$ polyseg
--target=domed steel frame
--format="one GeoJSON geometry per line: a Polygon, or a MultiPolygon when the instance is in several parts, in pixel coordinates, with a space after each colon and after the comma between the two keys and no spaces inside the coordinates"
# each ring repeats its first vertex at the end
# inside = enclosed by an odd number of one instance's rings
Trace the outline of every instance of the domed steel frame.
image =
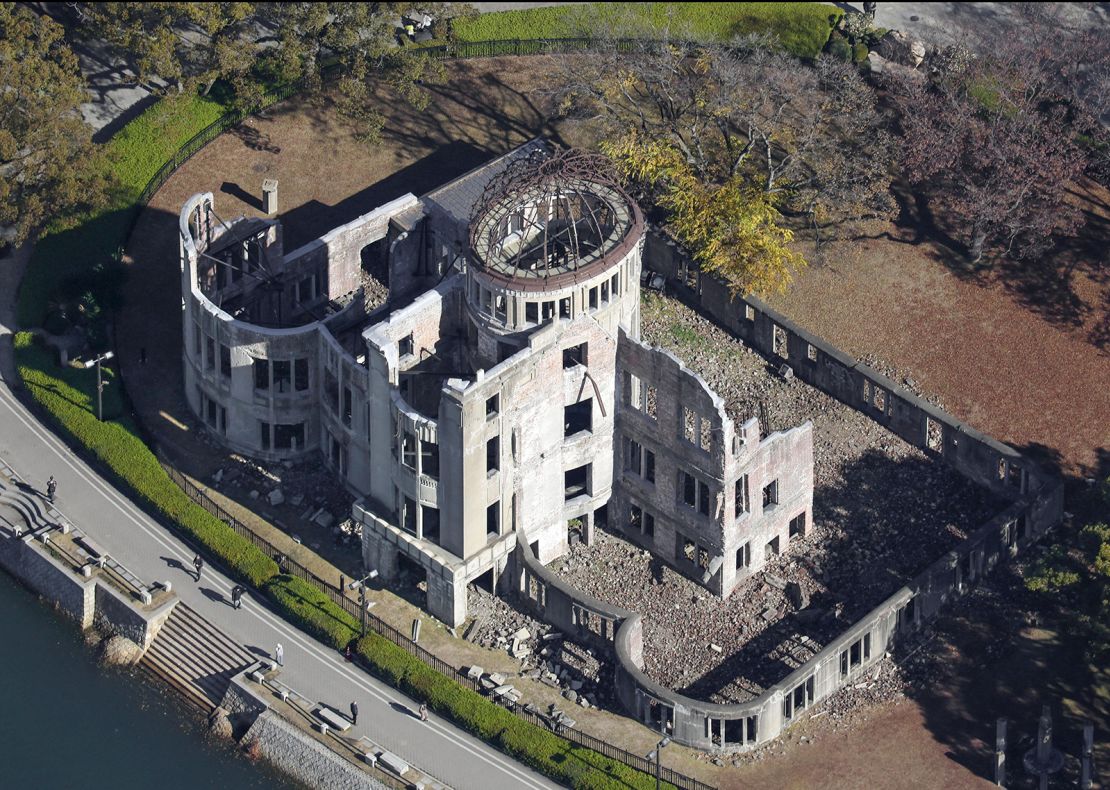
{"type": "Polygon", "coordinates": [[[605,265],[616,255],[625,253],[628,239],[639,235],[630,232],[644,223],[638,207],[619,185],[610,161],[600,155],[578,149],[555,151],[540,148],[514,162],[491,180],[472,210],[469,233],[474,262],[489,276],[526,288],[548,287],[605,265]]]}

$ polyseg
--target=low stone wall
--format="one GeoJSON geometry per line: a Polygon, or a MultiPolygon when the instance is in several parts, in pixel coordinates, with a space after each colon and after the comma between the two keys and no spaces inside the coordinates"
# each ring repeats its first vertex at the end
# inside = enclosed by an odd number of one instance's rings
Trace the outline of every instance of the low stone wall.
{"type": "Polygon", "coordinates": [[[387,790],[386,785],[378,781],[359,768],[330,750],[311,736],[285,720],[271,710],[267,710],[259,715],[244,737],[243,743],[257,743],[261,755],[278,770],[308,785],[321,790],[387,790]]]}
{"type": "Polygon", "coordinates": [[[94,623],[96,579],[87,579],[76,575],[39,545],[31,532],[21,537],[1,539],[0,562],[7,571],[36,593],[51,601],[64,613],[78,622],[82,629],[89,628],[94,623]]]}
{"type": "Polygon", "coordinates": [[[174,596],[155,608],[145,611],[126,598],[123,593],[111,586],[97,582],[95,586],[95,622],[105,624],[112,630],[141,646],[144,651],[148,648],[164,622],[168,619],[179,599],[174,596]]]}
{"type": "Polygon", "coordinates": [[[739,704],[711,704],[683,696],[653,681],[643,671],[641,615],[606,604],[574,589],[538,562],[520,531],[515,552],[514,593],[540,617],[575,640],[612,652],[616,659],[615,686],[625,709],[656,731],[666,730],[676,742],[699,749],[750,749],[774,740],[804,711],[841,688],[855,684],[891,648],[900,635],[916,631],[997,565],[1030,546],[1063,519],[1063,484],[1056,472],[1040,467],[1021,453],[966,425],[789,321],[755,298],[734,298],[722,281],[699,275],[676,245],[650,233],[644,256],[645,267],[664,275],[681,296],[764,355],[790,365],[797,377],[860,411],[925,452],[945,462],[970,479],[1011,500],[1012,504],[850,627],[803,666],[753,700],[739,704]]]}
{"type": "Polygon", "coordinates": [[[77,574],[69,567],[53,557],[32,532],[19,538],[0,538],[0,566],[35,592],[55,604],[64,613],[75,620],[84,631],[96,623],[104,625],[146,649],[179,600],[174,595],[157,607],[145,608],[96,576],[88,578],[77,574]]]}

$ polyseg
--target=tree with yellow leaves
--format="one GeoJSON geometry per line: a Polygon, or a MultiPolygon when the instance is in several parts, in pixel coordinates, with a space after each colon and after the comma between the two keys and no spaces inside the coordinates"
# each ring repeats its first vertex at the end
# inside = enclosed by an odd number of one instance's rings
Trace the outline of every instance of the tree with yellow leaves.
{"type": "Polygon", "coordinates": [[[770,194],[745,183],[739,176],[733,176],[721,183],[708,183],[698,178],[685,156],[674,144],[658,139],[643,139],[637,132],[630,132],[619,139],[602,142],[602,149],[625,178],[653,194],[655,203],[669,213],[669,229],[698,262],[703,271],[717,275],[725,281],[734,295],[754,293],[760,295],[783,292],[792,281],[794,273],[806,265],[804,258],[787,247],[793,239],[792,232],[781,225],[781,215],[774,205],[770,194]]]}

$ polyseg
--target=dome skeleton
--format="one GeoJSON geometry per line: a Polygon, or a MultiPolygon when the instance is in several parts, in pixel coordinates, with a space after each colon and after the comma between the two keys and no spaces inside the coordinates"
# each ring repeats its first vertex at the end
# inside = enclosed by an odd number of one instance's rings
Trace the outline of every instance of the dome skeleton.
{"type": "Polygon", "coordinates": [[[536,151],[515,161],[487,185],[471,216],[471,247],[480,264],[510,276],[543,277],[578,270],[601,257],[627,232],[631,215],[628,197],[619,186],[608,161],[597,154],[570,149],[562,152],[536,151]]]}

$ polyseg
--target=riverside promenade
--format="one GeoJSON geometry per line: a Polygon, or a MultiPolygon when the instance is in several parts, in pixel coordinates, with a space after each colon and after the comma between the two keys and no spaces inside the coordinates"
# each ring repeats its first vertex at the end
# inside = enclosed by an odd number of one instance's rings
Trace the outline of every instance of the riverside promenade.
{"type": "Polygon", "coordinates": [[[352,700],[360,706],[359,724],[346,734],[363,735],[438,780],[456,789],[553,788],[557,785],[432,714],[425,723],[405,711],[418,707],[412,700],[346,662],[339,654],[288,624],[248,593],[239,611],[229,605],[233,582],[207,564],[199,584],[192,580],[193,550],[162,528],[77,457],[53,433],[41,425],[11,391],[16,378],[12,348],[13,303],[19,268],[11,260],[0,263],[0,457],[20,473],[26,482],[44,491],[50,474],[58,480],[57,503],[68,519],[144,580],[169,580],[181,600],[249,651],[272,655],[277,642],[285,648],[281,681],[306,696],[344,711],[352,700]]]}

